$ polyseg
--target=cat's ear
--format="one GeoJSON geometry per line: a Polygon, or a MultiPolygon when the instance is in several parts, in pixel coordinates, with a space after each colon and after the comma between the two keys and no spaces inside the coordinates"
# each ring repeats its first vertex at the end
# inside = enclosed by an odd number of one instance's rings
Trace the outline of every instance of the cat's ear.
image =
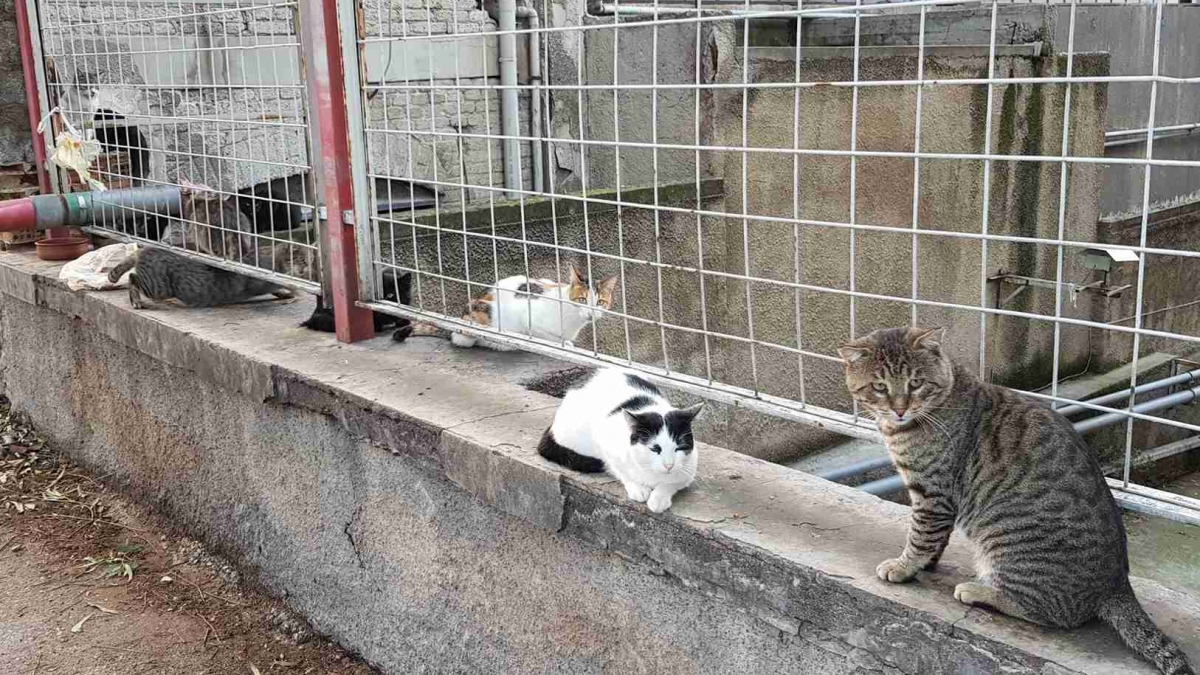
{"type": "Polygon", "coordinates": [[[599,300],[612,303],[611,302],[616,285],[619,279],[616,274],[601,281],[597,286],[597,295],[599,300]]]}
{"type": "Polygon", "coordinates": [[[935,327],[937,328],[925,329],[914,328],[910,332],[910,342],[913,349],[929,351],[935,353],[940,353],[945,331],[945,327],[935,327]]]}
{"type": "Polygon", "coordinates": [[[571,264],[570,269],[570,283],[574,286],[581,286],[586,287],[586,282],[583,278],[578,269],[574,264],[571,264]]]}
{"type": "Polygon", "coordinates": [[[705,402],[701,401],[701,402],[691,406],[674,411],[673,410],[674,415],[682,417],[687,423],[691,423],[702,411],[705,406],[705,402]]]}
{"type": "Polygon", "coordinates": [[[636,415],[624,409],[622,411],[627,424],[631,432],[637,431],[641,425],[640,421],[636,415]]]}
{"type": "Polygon", "coordinates": [[[838,348],[838,353],[845,364],[853,364],[869,354],[871,351],[869,348],[851,343],[838,348]]]}

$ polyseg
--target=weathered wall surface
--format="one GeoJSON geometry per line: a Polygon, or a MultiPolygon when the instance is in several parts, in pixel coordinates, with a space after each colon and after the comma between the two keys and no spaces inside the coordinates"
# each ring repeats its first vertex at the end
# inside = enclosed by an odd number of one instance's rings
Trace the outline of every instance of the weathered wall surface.
{"type": "MultiPolygon", "coordinates": [[[[1152,75],[1153,69],[1156,9],[1153,4],[1136,5],[1081,5],[1076,10],[1075,47],[1076,51],[1102,51],[1111,54],[1111,72],[1115,75],[1152,75]]],[[[1162,11],[1160,74],[1173,77],[1195,77],[1200,70],[1200,51],[1195,48],[1194,37],[1200,29],[1200,16],[1189,7],[1176,4],[1166,4],[1162,11]]],[[[1111,165],[1106,167],[1100,205],[1103,216],[1116,217],[1141,212],[1144,194],[1144,167],[1136,165],[1111,165]]],[[[1149,82],[1114,82],[1109,85],[1108,131],[1145,129],[1148,123],[1151,86],[1149,82]]],[[[1195,201],[1200,187],[1200,167],[1159,167],[1153,171],[1149,201],[1152,208],[1170,206],[1177,202],[1195,201]]],[[[1154,127],[1200,123],[1200,98],[1194,86],[1159,84],[1154,127]]],[[[1154,144],[1155,159],[1200,160],[1200,144],[1194,134],[1157,139],[1154,144]]],[[[1065,50],[1070,32],[1070,6],[1054,6],[1054,41],[1059,50],[1065,50]]],[[[1105,156],[1123,158],[1144,158],[1145,142],[1109,147],[1105,156]]],[[[1144,131],[1138,138],[1144,142],[1144,131]]]]}
{"type": "Polygon", "coordinates": [[[30,123],[27,110],[22,66],[17,37],[14,5],[5,2],[0,8],[0,166],[33,161],[30,123]]]}
{"type": "MultiPolygon", "coordinates": [[[[591,204],[586,225],[577,201],[555,200],[562,212],[550,212],[547,204],[504,207],[496,220],[498,236],[554,244],[576,249],[558,253],[564,261],[583,260],[582,251],[696,268],[699,261],[697,234],[703,237],[705,270],[745,276],[744,257],[751,259],[750,275],[768,280],[749,285],[736,278],[706,275],[702,315],[699,273],[663,270],[663,318],[667,323],[717,333],[707,341],[693,332],[666,328],[666,357],[658,327],[629,320],[628,342],[633,359],[790,399],[805,400],[837,411],[851,409],[838,362],[806,357],[802,377],[796,353],[778,347],[798,347],[831,356],[852,333],[850,296],[790,288],[775,281],[909,298],[913,290],[913,243],[909,233],[860,232],[855,235],[852,287],[850,233],[844,228],[770,221],[774,217],[906,228],[912,227],[913,159],[867,156],[857,159],[853,197],[848,156],[794,156],[775,152],[706,151],[721,189],[701,205],[712,217],[669,211],[653,216],[654,189],[633,189],[630,175],[644,177],[654,158],[642,155],[627,163],[622,150],[622,190],[589,191],[591,198],[628,203],[619,215],[612,205],[591,204]],[[751,319],[757,345],[751,355],[751,319]]],[[[852,91],[849,87],[803,88],[798,99],[786,88],[753,90],[745,103],[739,89],[716,90],[704,143],[723,148],[743,145],[743,115],[749,148],[794,148],[798,107],[800,148],[849,150],[852,91]]],[[[1057,238],[1061,167],[1052,163],[994,162],[990,165],[989,233],[1026,237],[1057,238]]],[[[1014,85],[994,87],[992,150],[1013,156],[1058,154],[1062,141],[1063,90],[1014,85]]],[[[973,233],[983,230],[983,161],[927,160],[921,164],[918,218],[921,229],[973,233]]],[[[987,104],[986,86],[927,86],[923,99],[922,149],[929,152],[983,153],[987,104]]],[[[982,246],[977,239],[922,236],[916,249],[919,298],[974,307],[980,302],[982,246]]],[[[990,316],[986,358],[993,380],[1035,388],[1049,381],[1054,332],[1050,322],[990,316]]],[[[915,133],[915,92],[865,86],[859,93],[858,149],[911,152],[915,133]]],[[[487,236],[468,239],[472,280],[482,283],[524,272],[527,254],[532,273],[554,277],[555,251],[547,247],[500,241],[492,258],[491,207],[469,211],[467,226],[487,236]]],[[[1095,240],[1100,167],[1081,163],[1070,167],[1063,229],[1068,239],[1095,240]]],[[[1083,154],[1102,151],[1106,98],[1103,84],[1078,86],[1072,99],[1071,145],[1083,154]]],[[[1054,247],[991,242],[984,272],[1055,278],[1054,247]]],[[[826,432],[765,425],[751,436],[752,454],[775,457],[801,454],[832,440],[826,432]]],[[[921,307],[919,321],[949,326],[952,351],[965,363],[979,362],[979,318],[972,312],[921,307]]],[[[658,320],[658,272],[652,265],[627,263],[623,310],[640,319],[658,320]]],[[[947,80],[980,77],[988,63],[985,49],[934,50],[926,59],[926,77],[947,80]]],[[[445,233],[440,250],[431,235],[418,239],[422,270],[462,278],[463,236],[445,233]]],[[[750,48],[751,84],[791,82],[796,78],[793,48],[750,48]]],[[[885,48],[862,58],[861,77],[871,80],[915,78],[918,64],[912,50],[885,48]]],[[[910,307],[901,302],[858,298],[854,308],[857,334],[909,322],[910,307]]],[[[848,48],[825,48],[824,54],[803,60],[801,80],[849,82],[853,63],[848,48]]],[[[1063,57],[1032,57],[1011,49],[997,59],[997,71],[1014,77],[1052,76],[1066,68],[1063,57]]],[[[742,52],[722,33],[714,38],[715,80],[722,83],[742,82],[742,52]]],[[[1087,362],[1087,331],[1063,328],[1060,372],[1073,372],[1087,362]]],[[[616,316],[601,323],[598,346],[603,354],[626,355],[626,322],[616,316]]],[[[1032,288],[1002,308],[1054,316],[1054,291],[1032,288]]],[[[658,190],[662,206],[687,209],[696,203],[693,180],[658,190]]],[[[420,297],[425,307],[442,312],[442,283],[430,276],[420,297]]],[[[461,230],[463,214],[447,212],[421,220],[425,227],[461,230]]],[[[1075,73],[1107,73],[1105,56],[1077,55],[1075,73]]],[[[1063,316],[1089,318],[1093,310],[1091,295],[1064,302],[1063,316]]],[[[462,285],[451,283],[446,308],[458,315],[466,305],[462,285]]],[[[1078,257],[1070,252],[1064,258],[1063,279],[1086,278],[1078,257]]],[[[412,259],[411,232],[396,229],[399,260],[412,259]]],[[[615,259],[596,256],[591,262],[597,277],[618,271],[615,259]]],[[[989,307],[1013,289],[989,281],[985,298],[989,307]]],[[[665,164],[686,177],[696,168],[685,159],[665,164]]],[[[647,102],[630,100],[619,106],[647,112],[647,102]]],[[[588,151],[594,170],[600,153],[588,151]]],[[[639,31],[621,29],[632,42],[639,31]]]]}
{"type": "MultiPolygon", "coordinates": [[[[859,157],[852,185],[850,157],[803,156],[797,167],[787,155],[725,153],[726,210],[760,216],[794,217],[792,194],[799,190],[800,218],[910,229],[913,221],[914,166],[911,158],[859,157]],[[745,160],[750,178],[745,197],[738,176],[745,160]]],[[[917,219],[922,231],[982,232],[985,170],[990,171],[987,228],[991,234],[1051,238],[1058,233],[1060,166],[1044,163],[1017,163],[927,159],[921,164],[917,219]]],[[[751,271],[756,275],[790,282],[798,266],[801,283],[906,298],[913,294],[913,238],[906,233],[858,232],[852,247],[848,230],[824,226],[801,226],[797,244],[790,223],[748,222],[751,271]]],[[[992,151],[1016,156],[1057,154],[1061,145],[1063,93],[1040,86],[995,86],[993,94],[992,151]]],[[[988,102],[986,86],[928,86],[923,94],[921,148],[925,152],[983,153],[988,102]]],[[[978,240],[925,235],[917,241],[917,295],[920,299],[971,306],[980,304],[981,245],[978,240]]],[[[1017,386],[1039,386],[1048,380],[1054,330],[1048,322],[992,317],[988,319],[987,361],[991,378],[1017,386]]],[[[865,86],[859,93],[857,149],[881,151],[912,151],[915,133],[915,91],[865,86]]],[[[800,94],[800,148],[850,149],[852,90],[846,86],[805,89],[800,94]]],[[[851,333],[851,299],[844,295],[802,291],[801,337],[806,348],[830,355],[851,333]]],[[[782,89],[752,91],[747,107],[752,147],[792,147],[795,132],[794,94],[782,89]]],[[[757,337],[783,345],[795,344],[794,290],[757,283],[751,287],[757,337]]],[[[1079,164],[1070,169],[1064,233],[1071,239],[1094,240],[1100,168],[1079,164]]],[[[990,277],[1003,271],[1040,278],[1055,278],[1054,247],[990,242],[984,273],[990,277]]],[[[1102,85],[1079,87],[1072,98],[1071,143],[1081,153],[1100,150],[1106,101],[1102,85]]],[[[977,313],[920,306],[918,321],[948,326],[951,349],[966,364],[979,360],[979,322],[977,313]]],[[[968,49],[946,53],[933,52],[925,64],[926,77],[947,80],[981,77],[987,66],[987,54],[968,49]]],[[[812,360],[806,395],[820,405],[848,409],[839,363],[812,360]]],[[[909,322],[910,308],[905,303],[861,298],[854,302],[857,334],[909,322]]],[[[796,78],[793,48],[751,49],[751,82],[790,82],[796,78]]],[[[916,56],[883,47],[884,55],[862,57],[859,76],[867,81],[916,78],[916,56]]],[[[741,144],[742,92],[720,92],[716,138],[719,145],[741,144]]],[[[1063,69],[1065,58],[997,57],[997,72],[1014,77],[1050,76],[1063,69]]],[[[801,76],[806,81],[850,81],[853,76],[850,49],[843,57],[804,59],[801,76]]],[[[1003,309],[1054,315],[1054,291],[1033,290],[1006,304],[1003,309]]],[[[728,294],[725,330],[745,335],[745,291],[740,281],[728,294]]],[[[1066,371],[1086,359],[1086,333],[1063,330],[1062,360],[1066,371]]],[[[728,270],[742,273],[743,221],[730,217],[728,270]]],[[[795,374],[795,355],[760,350],[761,371],[795,374]]],[[[767,380],[768,392],[798,398],[798,377],[767,380]]],[[[1104,56],[1076,57],[1075,73],[1107,73],[1104,56]]],[[[740,52],[734,50],[721,81],[741,81],[740,52]]],[[[1087,274],[1073,255],[1065,258],[1063,279],[1075,279],[1087,274]]],[[[1085,297],[1063,315],[1087,317],[1092,307],[1085,297]]],[[[987,306],[1013,290],[988,283],[987,306]]],[[[737,384],[748,385],[744,369],[727,374],[737,384]]]]}
{"type": "MultiPolygon", "coordinates": [[[[229,192],[303,172],[308,165],[307,106],[296,8],[272,5],[231,8],[214,3],[44,1],[42,18],[46,53],[52,57],[59,86],[51,87],[73,123],[82,128],[96,109],[113,109],[139,126],[151,150],[150,178],[156,181],[201,183],[229,192]]],[[[363,3],[364,32],[376,40],[364,46],[365,83],[382,86],[368,91],[365,126],[369,131],[371,171],[379,176],[456,182],[480,185],[503,184],[500,142],[475,139],[459,140],[439,133],[500,134],[498,90],[412,90],[410,84],[454,85],[479,86],[497,82],[496,42],[484,36],[496,25],[476,3],[460,0],[378,0],[363,3]],[[449,33],[480,36],[451,40],[382,41],[382,37],[443,35],[449,33]]],[[[530,135],[528,94],[521,95],[522,135],[530,135]]],[[[531,149],[524,143],[522,164],[525,177],[531,175],[531,149]]],[[[457,201],[460,193],[442,186],[446,202],[457,201]]],[[[522,76],[527,78],[528,58],[520,58],[522,76]]]]}
{"type": "MultiPolygon", "coordinates": [[[[885,586],[872,572],[883,548],[899,550],[904,540],[905,508],[796,472],[704,445],[701,479],[666,515],[654,515],[625,501],[610,480],[562,474],[533,453],[556,402],[518,383],[557,374],[564,366],[528,355],[467,353],[417,341],[397,347],[387,339],[347,346],[293,327],[303,308],[280,305],[197,311],[130,312],[121,294],[72,294],[50,279],[58,267],[9,255],[0,270],[0,378],[9,399],[76,460],[96,468],[228,557],[338,640],[390,673],[503,672],[822,673],[1065,675],[1071,673],[1150,675],[1101,628],[1054,634],[957,605],[950,591],[971,563],[961,543],[951,544],[940,573],[924,575],[919,584],[885,586]]],[[[1194,632],[1200,605],[1190,597],[1138,579],[1135,586],[1155,619],[1196,656],[1200,651],[1194,632]]]]}

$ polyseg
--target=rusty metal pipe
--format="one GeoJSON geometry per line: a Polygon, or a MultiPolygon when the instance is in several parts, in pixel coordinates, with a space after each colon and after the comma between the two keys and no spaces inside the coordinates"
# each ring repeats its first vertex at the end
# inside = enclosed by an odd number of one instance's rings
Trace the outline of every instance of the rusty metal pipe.
{"type": "Polygon", "coordinates": [[[179,216],[182,212],[181,189],[177,186],[154,186],[105,191],[39,195],[0,203],[0,231],[45,230],[70,226],[109,225],[143,215],[179,216]]]}

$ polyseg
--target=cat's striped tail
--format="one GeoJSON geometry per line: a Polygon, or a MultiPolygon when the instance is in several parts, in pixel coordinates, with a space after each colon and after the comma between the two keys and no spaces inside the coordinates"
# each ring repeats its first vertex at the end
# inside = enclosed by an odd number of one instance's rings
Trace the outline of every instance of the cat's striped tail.
{"type": "Polygon", "coordinates": [[[136,265],[137,259],[137,252],[127,257],[110,271],[108,275],[108,279],[110,283],[117,283],[125,273],[136,265]]]}
{"type": "Polygon", "coordinates": [[[1152,621],[1135,596],[1127,581],[1125,588],[1101,603],[1098,614],[1100,618],[1114,629],[1129,648],[1154,665],[1165,675],[1196,675],[1182,649],[1161,631],[1152,621]]]}
{"type": "Polygon", "coordinates": [[[584,473],[598,473],[604,471],[604,464],[602,460],[582,455],[559,444],[554,438],[549,427],[543,435],[538,447],[538,453],[546,459],[572,470],[584,473]]]}

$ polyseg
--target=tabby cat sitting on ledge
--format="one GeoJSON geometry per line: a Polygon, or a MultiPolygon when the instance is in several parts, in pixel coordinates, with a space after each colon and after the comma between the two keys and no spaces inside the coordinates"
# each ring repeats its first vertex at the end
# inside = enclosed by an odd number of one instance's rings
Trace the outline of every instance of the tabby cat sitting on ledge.
{"type": "Polygon", "coordinates": [[[854,399],[875,418],[890,455],[910,494],[912,508],[907,544],[899,557],[880,562],[876,572],[884,582],[903,583],[936,566],[956,526],[962,530],[975,549],[977,579],[957,585],[954,598],[965,604],[985,607],[1044,626],[1073,629],[1097,617],[1112,627],[1132,650],[1169,675],[1195,675],[1184,653],[1151,620],[1134,595],[1130,582],[1126,538],[1120,512],[1093,453],[1066,418],[1015,391],[979,381],[945,354],[942,329],[898,328],[877,331],[842,346],[838,351],[845,364],[845,381],[854,399]]]}

